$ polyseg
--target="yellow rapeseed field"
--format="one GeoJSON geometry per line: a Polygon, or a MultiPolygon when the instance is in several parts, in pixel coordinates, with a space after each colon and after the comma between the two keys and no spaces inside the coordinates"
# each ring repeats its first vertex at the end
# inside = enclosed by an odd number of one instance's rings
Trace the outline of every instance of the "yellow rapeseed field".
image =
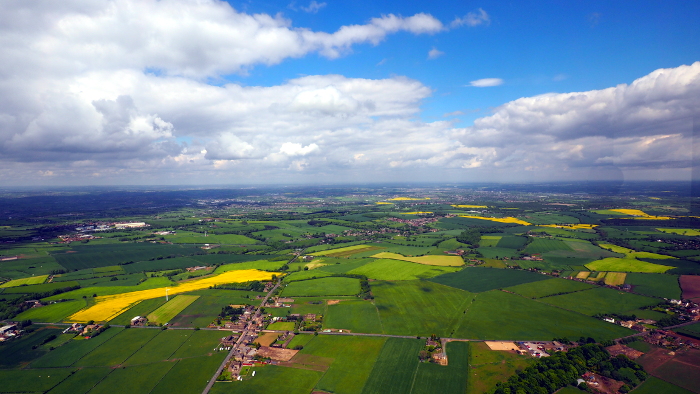
{"type": "Polygon", "coordinates": [[[672,217],[662,216],[656,216],[650,215],[641,210],[635,209],[613,209],[609,211],[611,211],[620,213],[632,216],[635,216],[635,219],[658,220],[670,220],[672,217]]]}
{"type": "Polygon", "coordinates": [[[460,217],[477,219],[486,220],[504,223],[514,223],[528,226],[532,224],[529,222],[512,217],[499,218],[487,217],[473,216],[463,215],[459,215],[460,217]]]}
{"type": "MultiPolygon", "coordinates": [[[[72,322],[85,322],[90,320],[99,321],[107,321],[115,317],[125,311],[136,303],[146,299],[151,299],[165,296],[165,287],[158,288],[104,296],[95,298],[95,304],[68,317],[67,321],[72,322]]],[[[255,280],[268,280],[272,278],[273,273],[269,272],[252,269],[246,270],[238,270],[228,271],[218,275],[190,281],[179,284],[168,288],[168,294],[171,295],[205,289],[211,286],[230,283],[254,281],[255,280]]]]}
{"type": "Polygon", "coordinates": [[[376,202],[376,204],[383,205],[393,205],[393,203],[387,202],[376,202]]]}
{"type": "Polygon", "coordinates": [[[551,224],[547,225],[538,225],[541,227],[548,227],[566,229],[593,229],[593,228],[598,226],[599,225],[589,224],[572,224],[560,225],[551,224]]]}

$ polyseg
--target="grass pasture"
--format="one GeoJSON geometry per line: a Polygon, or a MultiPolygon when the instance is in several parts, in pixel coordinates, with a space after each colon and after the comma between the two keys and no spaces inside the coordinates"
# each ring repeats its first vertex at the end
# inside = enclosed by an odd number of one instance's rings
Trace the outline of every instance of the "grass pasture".
{"type": "Polygon", "coordinates": [[[518,249],[526,245],[527,239],[526,237],[516,236],[503,236],[495,246],[501,248],[518,249]]]}
{"type": "Polygon", "coordinates": [[[21,320],[30,320],[38,322],[48,322],[52,323],[59,322],[82,309],[87,305],[85,300],[80,299],[78,300],[73,300],[51,304],[42,307],[32,308],[25,311],[16,316],[16,319],[21,320]]]}
{"type": "Polygon", "coordinates": [[[557,278],[553,278],[544,280],[522,284],[505,288],[506,291],[510,291],[528,298],[540,298],[550,296],[555,294],[570,293],[576,292],[593,288],[594,286],[592,285],[576,281],[557,278]]]}
{"type": "Polygon", "coordinates": [[[215,394],[270,394],[270,387],[284,387],[284,394],[306,394],[311,393],[314,387],[323,375],[322,372],[304,369],[271,365],[267,366],[257,366],[251,369],[257,373],[253,379],[246,379],[236,383],[225,382],[218,382],[214,384],[210,393],[215,394]]]}
{"type": "Polygon", "coordinates": [[[68,369],[54,369],[49,371],[43,370],[29,369],[31,370],[0,370],[0,383],[1,381],[0,390],[1,393],[18,393],[22,392],[29,393],[35,393],[46,392],[68,377],[72,371],[68,369]]]}
{"type": "Polygon", "coordinates": [[[270,330],[290,331],[294,330],[295,324],[294,322],[277,322],[270,324],[266,329],[270,330]]]}
{"type": "Polygon", "coordinates": [[[123,365],[135,365],[156,362],[169,359],[179,348],[180,346],[188,340],[194,331],[190,330],[166,330],[160,332],[152,339],[125,361],[123,365]]]}
{"type": "Polygon", "coordinates": [[[340,277],[326,277],[328,278],[313,279],[309,280],[292,282],[287,285],[283,291],[283,296],[296,297],[321,296],[341,296],[358,294],[360,290],[359,279],[340,277]]]}
{"type": "Polygon", "coordinates": [[[117,244],[89,245],[80,245],[72,246],[71,250],[51,253],[57,262],[68,270],[75,270],[98,267],[112,266],[131,261],[135,262],[148,260],[152,258],[174,255],[188,255],[193,253],[198,250],[196,247],[175,245],[143,243],[121,243],[117,244]]]}
{"type": "Polygon", "coordinates": [[[199,357],[180,360],[170,370],[158,383],[149,394],[170,394],[174,393],[183,394],[197,394],[201,393],[212,376],[225,357],[226,353],[222,352],[205,357],[199,357]]]}
{"type": "Polygon", "coordinates": [[[496,247],[500,240],[501,240],[502,236],[481,236],[481,241],[480,239],[479,245],[483,247],[496,247]]]}
{"type": "Polygon", "coordinates": [[[284,277],[283,282],[287,283],[289,282],[302,280],[313,279],[324,277],[333,275],[331,273],[320,270],[306,270],[304,271],[297,271],[290,274],[284,277]]]}
{"type": "Polygon", "coordinates": [[[670,234],[673,234],[689,236],[700,236],[700,230],[696,229],[680,228],[657,228],[658,231],[670,234]]]}
{"type": "MultiPolygon", "coordinates": [[[[456,271],[456,268],[448,267],[427,265],[392,259],[378,259],[346,273],[364,275],[371,279],[384,280],[409,280],[429,278],[447,273],[456,271]]],[[[434,256],[438,258],[443,256],[434,256]]]]}
{"type": "Polygon", "coordinates": [[[661,393],[666,394],[692,394],[693,392],[680,387],[673,384],[660,379],[653,376],[649,376],[644,382],[631,392],[633,394],[657,394],[661,393]]]}
{"type": "Polygon", "coordinates": [[[541,254],[549,252],[562,250],[565,251],[572,251],[571,247],[566,243],[562,241],[557,239],[541,238],[536,238],[525,248],[524,252],[530,254],[541,254]]]}
{"type": "Polygon", "coordinates": [[[520,270],[473,267],[468,267],[460,271],[442,275],[429,279],[433,282],[472,292],[480,292],[513,286],[525,283],[541,281],[549,278],[548,276],[520,270]]]}
{"type": "Polygon", "coordinates": [[[630,311],[644,307],[658,304],[660,300],[656,299],[606,288],[595,288],[581,292],[552,296],[541,299],[542,302],[565,309],[591,316],[600,313],[618,313],[623,314],[630,311]]]}
{"type": "Polygon", "coordinates": [[[0,287],[1,288],[7,288],[25,285],[31,285],[42,284],[48,277],[48,275],[40,275],[26,278],[14,279],[4,283],[0,287]]]}
{"type": "Polygon", "coordinates": [[[518,370],[522,370],[535,361],[534,359],[528,356],[515,354],[510,352],[500,351],[493,351],[484,342],[471,342],[469,345],[469,374],[467,394],[479,394],[487,392],[499,382],[503,381],[514,374],[518,370]]]}
{"type": "Polygon", "coordinates": [[[61,330],[53,328],[42,328],[22,337],[18,339],[7,342],[0,346],[0,368],[14,368],[25,365],[32,360],[45,354],[49,349],[45,346],[40,345],[52,335],[60,335],[61,330]]]}
{"type": "Polygon", "coordinates": [[[106,367],[99,367],[95,368],[84,368],[76,370],[77,371],[48,392],[50,394],[69,394],[86,393],[89,391],[109,374],[113,369],[106,367]]]}
{"type": "Polygon", "coordinates": [[[310,253],[315,256],[340,257],[348,257],[358,253],[361,253],[376,250],[380,250],[385,248],[370,245],[360,244],[361,245],[356,245],[334,249],[332,249],[316,252],[310,253]]]}
{"type": "Polygon", "coordinates": [[[42,293],[52,291],[58,289],[63,289],[68,287],[79,286],[79,283],[76,281],[68,281],[64,282],[59,282],[47,283],[28,285],[22,285],[14,287],[7,287],[3,289],[3,294],[21,294],[42,293]]]}
{"type": "Polygon", "coordinates": [[[170,359],[196,357],[206,355],[213,352],[219,343],[224,333],[218,331],[196,330],[190,336],[177,350],[174,354],[171,355],[170,359]]]}
{"type": "Polygon", "coordinates": [[[459,342],[456,341],[447,343],[445,350],[448,358],[448,366],[443,366],[432,363],[419,363],[411,392],[413,394],[449,393],[462,394],[466,392],[467,386],[469,367],[469,353],[470,344],[466,342],[459,342]]]}
{"type": "Polygon", "coordinates": [[[192,295],[177,295],[155,310],[147,315],[149,322],[162,323],[168,322],[191,304],[197,300],[200,296],[192,295]]]}
{"type": "Polygon", "coordinates": [[[406,261],[421,264],[436,266],[452,266],[456,267],[464,265],[464,262],[462,258],[458,256],[451,256],[433,255],[414,257],[407,257],[399,254],[386,252],[381,252],[370,257],[385,259],[390,259],[406,261]]]}
{"type": "Polygon", "coordinates": [[[174,363],[154,363],[123,368],[118,368],[108,375],[89,392],[92,394],[99,394],[103,393],[107,394],[120,393],[141,393],[150,392],[156,385],[170,370],[174,365],[174,363]]]}

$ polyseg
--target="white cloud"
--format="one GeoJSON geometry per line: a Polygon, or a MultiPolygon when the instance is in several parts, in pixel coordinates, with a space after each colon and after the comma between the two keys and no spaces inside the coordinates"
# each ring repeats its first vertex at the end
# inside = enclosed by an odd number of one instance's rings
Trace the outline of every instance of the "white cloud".
{"type": "Polygon", "coordinates": [[[483,78],[485,79],[481,79],[475,80],[470,82],[469,86],[476,87],[490,87],[502,85],[504,83],[503,79],[499,78],[483,78]]]}
{"type": "Polygon", "coordinates": [[[465,25],[472,27],[478,26],[484,24],[489,25],[491,21],[490,16],[482,8],[478,8],[476,11],[470,12],[462,18],[457,17],[451,22],[450,26],[454,28],[465,25]]]}
{"type": "Polygon", "coordinates": [[[428,59],[435,59],[443,55],[445,53],[433,47],[428,53],[428,59]]]}
{"type": "Polygon", "coordinates": [[[318,144],[312,143],[306,146],[302,146],[302,144],[298,143],[284,142],[280,148],[280,152],[288,156],[304,156],[319,149],[318,144]]]}
{"type": "Polygon", "coordinates": [[[324,2],[320,3],[316,2],[318,1],[312,0],[307,7],[301,7],[302,10],[308,13],[316,13],[327,5],[328,4],[324,2]]]}

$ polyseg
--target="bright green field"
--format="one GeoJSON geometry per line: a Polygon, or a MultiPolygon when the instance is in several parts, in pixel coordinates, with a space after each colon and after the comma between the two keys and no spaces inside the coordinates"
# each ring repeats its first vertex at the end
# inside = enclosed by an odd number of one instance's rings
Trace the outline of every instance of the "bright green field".
{"type": "Polygon", "coordinates": [[[115,336],[79,360],[75,365],[78,366],[114,366],[122,363],[158,334],[160,330],[154,329],[125,329],[115,336]]]}
{"type": "Polygon", "coordinates": [[[525,248],[524,252],[530,254],[540,254],[548,252],[560,250],[569,251],[571,250],[570,246],[564,242],[556,239],[540,238],[536,238],[525,248]]]}
{"type": "Polygon", "coordinates": [[[159,297],[159,298],[143,300],[130,308],[110,321],[110,324],[121,325],[125,325],[130,324],[131,320],[132,319],[137,316],[146,316],[151,312],[158,308],[166,302],[165,297],[159,297]]]}
{"type": "Polygon", "coordinates": [[[363,389],[361,394],[410,393],[417,370],[418,364],[417,359],[418,353],[426,342],[424,340],[412,339],[388,338],[383,346],[363,389]]]}
{"type": "Polygon", "coordinates": [[[628,273],[624,283],[633,285],[633,292],[655,297],[659,297],[673,299],[681,299],[681,291],[678,279],[678,275],[643,273],[628,273]]]}
{"type": "Polygon", "coordinates": [[[586,264],[585,266],[592,271],[632,272],[661,273],[676,267],[650,263],[632,258],[616,258],[607,258],[599,260],[586,264]]]}
{"type": "Polygon", "coordinates": [[[463,315],[464,310],[468,309],[473,295],[467,292],[427,281],[412,281],[390,282],[379,281],[372,283],[372,291],[375,297],[375,303],[380,316],[380,322],[386,334],[430,336],[432,334],[448,337],[458,324],[463,315]]]}
{"type": "Polygon", "coordinates": [[[289,331],[294,330],[295,326],[295,322],[277,322],[270,324],[267,328],[268,330],[272,330],[289,331]]]}
{"type": "Polygon", "coordinates": [[[493,351],[484,342],[471,342],[469,345],[469,374],[467,394],[481,394],[487,392],[499,382],[503,381],[514,374],[518,370],[522,370],[536,360],[531,357],[503,351],[493,351]]]}
{"type": "Polygon", "coordinates": [[[347,272],[350,274],[355,274],[364,275],[371,279],[384,280],[411,280],[429,278],[443,274],[457,271],[458,268],[435,266],[409,262],[392,259],[379,259],[347,272]]]}
{"type": "Polygon", "coordinates": [[[657,228],[656,230],[666,233],[682,235],[693,236],[699,236],[700,234],[700,230],[694,229],[689,229],[669,228],[657,228]]]}
{"type": "Polygon", "coordinates": [[[429,280],[431,281],[471,292],[479,292],[508,287],[520,284],[545,280],[551,277],[522,270],[473,267],[468,267],[460,271],[435,277],[429,280]]]}
{"type": "Polygon", "coordinates": [[[660,300],[652,298],[615,290],[606,288],[595,288],[579,292],[566,294],[543,298],[541,301],[545,303],[588,315],[594,315],[598,313],[623,313],[644,307],[658,304],[660,300]]]}
{"type": "Polygon", "coordinates": [[[481,236],[481,238],[479,242],[479,245],[483,247],[495,247],[498,243],[502,237],[503,236],[481,236]]]}
{"type": "Polygon", "coordinates": [[[630,335],[634,331],[574,312],[569,311],[516,295],[496,290],[477,294],[476,298],[462,319],[459,326],[451,337],[502,340],[550,340],[556,337],[578,338],[582,336],[590,336],[599,341],[630,335]]]}
{"type": "Polygon", "coordinates": [[[216,331],[197,330],[193,332],[186,342],[182,344],[174,354],[170,358],[170,359],[195,357],[205,355],[212,352],[220,342],[221,337],[223,337],[222,332],[216,331]]]}
{"type": "Polygon", "coordinates": [[[333,393],[360,394],[363,387],[385,342],[387,338],[379,337],[356,337],[319,335],[305,345],[300,354],[330,358],[334,360],[330,366],[316,386],[315,389],[333,393]]]}
{"type": "Polygon", "coordinates": [[[630,392],[633,394],[692,394],[693,392],[687,390],[652,376],[649,376],[646,381],[636,388],[636,389],[630,392]]]}
{"type": "Polygon", "coordinates": [[[59,322],[86,306],[86,301],[81,299],[77,300],[67,301],[35,308],[28,309],[14,318],[18,320],[31,320],[37,322],[59,322]]]}
{"type": "Polygon", "coordinates": [[[337,296],[358,294],[360,290],[359,280],[354,278],[332,277],[327,278],[316,279],[292,282],[287,285],[283,291],[284,296],[298,297],[301,296],[337,296]]]}
{"type": "Polygon", "coordinates": [[[469,350],[470,344],[466,342],[449,342],[446,346],[446,351],[448,358],[448,366],[443,366],[432,363],[418,363],[416,375],[411,392],[417,394],[448,393],[461,394],[466,393],[469,368],[469,350]]]}
{"type": "Polygon", "coordinates": [[[324,318],[323,327],[348,330],[353,332],[370,333],[383,333],[382,325],[380,320],[378,311],[374,304],[368,301],[356,300],[344,300],[337,304],[328,306],[327,311],[324,318]]]}
{"type": "Polygon", "coordinates": [[[166,330],[164,331],[156,330],[161,332],[124,362],[125,365],[133,365],[150,363],[169,359],[177,350],[181,345],[187,341],[194,332],[191,330],[166,330]]]}
{"type": "Polygon", "coordinates": [[[41,276],[27,277],[29,278],[14,279],[0,285],[0,288],[5,288],[26,285],[41,284],[47,279],[48,275],[39,275],[41,276]]]}
{"type": "Polygon", "coordinates": [[[183,310],[198,299],[200,296],[192,295],[177,295],[161,306],[159,308],[148,314],[147,319],[148,317],[149,322],[161,323],[165,323],[169,321],[177,315],[183,310]]]}
{"type": "Polygon", "coordinates": [[[260,242],[254,239],[242,235],[232,234],[208,235],[205,237],[203,234],[187,232],[185,233],[179,233],[175,235],[168,235],[164,237],[170,241],[177,244],[242,244],[247,245],[256,244],[260,242]]]}
{"type": "Polygon", "coordinates": [[[40,293],[52,291],[57,289],[61,289],[80,285],[77,281],[67,281],[65,282],[61,282],[45,283],[12,287],[8,287],[4,288],[3,294],[21,294],[40,293]]]}
{"type": "Polygon", "coordinates": [[[293,338],[289,343],[286,348],[293,349],[297,346],[306,346],[306,344],[314,338],[314,336],[310,334],[298,334],[293,337],[293,338]]]}
{"type": "Polygon", "coordinates": [[[313,270],[310,270],[293,272],[289,275],[285,276],[283,280],[285,283],[294,281],[305,280],[309,279],[320,278],[332,275],[331,273],[317,269],[313,270]]]}
{"type": "Polygon", "coordinates": [[[539,298],[562,293],[569,293],[593,288],[595,286],[577,281],[556,278],[522,284],[503,289],[530,298],[539,298]]]}
{"type": "Polygon", "coordinates": [[[227,382],[215,383],[210,393],[215,394],[268,394],[275,391],[270,391],[272,387],[284,388],[284,394],[309,394],[323,375],[323,372],[269,365],[270,366],[256,367],[252,368],[256,373],[255,377],[238,382],[231,383],[227,382]]]}

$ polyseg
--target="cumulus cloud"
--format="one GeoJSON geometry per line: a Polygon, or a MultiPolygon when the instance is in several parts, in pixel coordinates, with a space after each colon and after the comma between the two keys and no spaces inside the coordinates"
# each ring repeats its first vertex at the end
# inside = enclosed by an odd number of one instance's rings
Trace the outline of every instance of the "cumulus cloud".
{"type": "Polygon", "coordinates": [[[476,87],[490,87],[502,85],[504,83],[503,79],[499,78],[483,78],[485,79],[480,79],[471,81],[469,85],[469,86],[476,87]]]}
{"type": "Polygon", "coordinates": [[[445,53],[433,47],[428,53],[428,59],[435,59],[443,55],[445,53]]]}
{"type": "Polygon", "coordinates": [[[481,8],[469,13],[462,18],[458,17],[453,20],[450,25],[453,28],[465,25],[472,27],[478,26],[483,24],[485,25],[489,25],[491,21],[490,16],[481,8]]]}
{"type": "Polygon", "coordinates": [[[280,152],[288,156],[304,156],[319,149],[318,144],[312,143],[306,146],[302,146],[302,144],[298,143],[284,142],[280,148],[280,152]]]}
{"type": "Polygon", "coordinates": [[[312,1],[311,1],[307,7],[301,7],[302,10],[308,13],[316,13],[327,5],[325,2],[319,3],[314,0],[312,1]]]}

